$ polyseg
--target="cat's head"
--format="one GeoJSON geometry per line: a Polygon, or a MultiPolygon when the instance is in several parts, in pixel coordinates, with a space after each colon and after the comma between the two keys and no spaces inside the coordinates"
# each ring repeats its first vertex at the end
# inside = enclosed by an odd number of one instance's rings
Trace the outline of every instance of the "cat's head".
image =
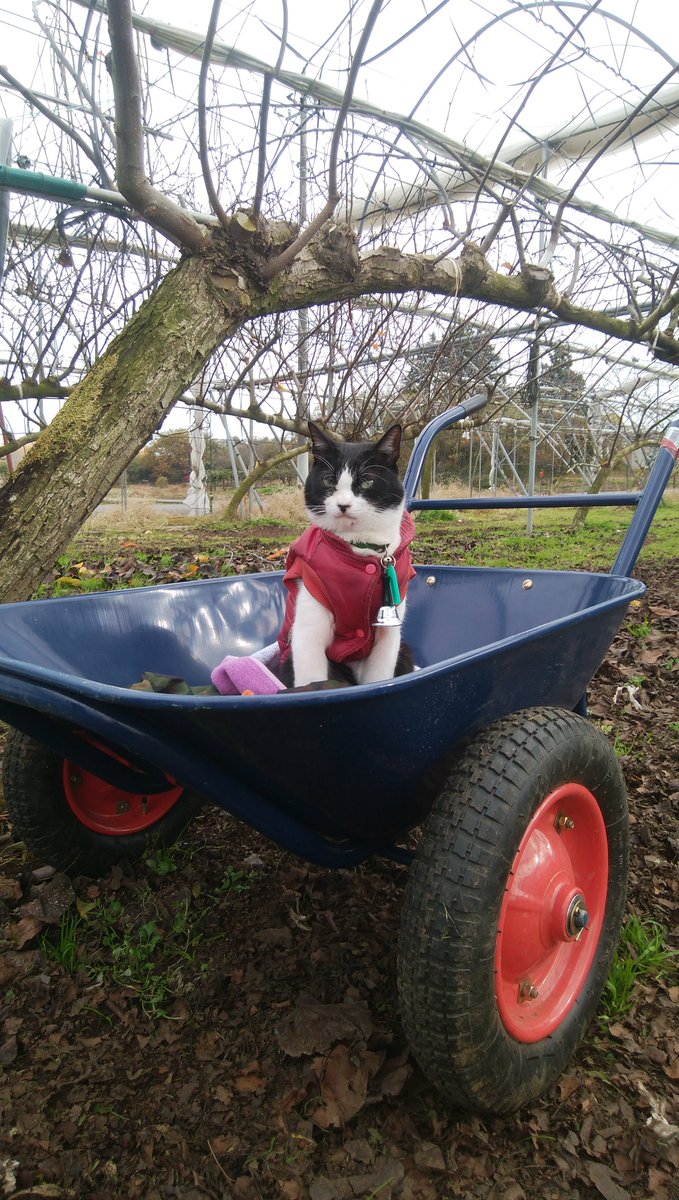
{"type": "Polygon", "coordinates": [[[314,524],[348,539],[359,539],[364,532],[376,530],[379,537],[384,532],[385,542],[394,522],[399,523],[404,504],[404,492],[397,471],[402,431],[400,425],[394,424],[374,443],[334,442],[315,422],[309,422],[313,459],[305,487],[305,499],[308,516],[314,524]]]}

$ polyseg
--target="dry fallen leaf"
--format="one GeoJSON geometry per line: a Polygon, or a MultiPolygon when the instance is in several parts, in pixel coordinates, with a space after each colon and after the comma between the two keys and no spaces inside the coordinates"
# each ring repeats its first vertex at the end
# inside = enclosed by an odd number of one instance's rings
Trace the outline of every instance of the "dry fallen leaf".
{"type": "Polygon", "coordinates": [[[327,1052],[336,1041],[365,1041],[372,1032],[372,1020],[368,1007],[362,1002],[351,1002],[336,1004],[322,1004],[313,997],[301,993],[294,1008],[282,1018],[275,1031],[279,1047],[291,1057],[327,1052]]]}
{"type": "Polygon", "coordinates": [[[380,1065],[381,1057],[363,1047],[355,1048],[353,1052],[344,1044],[339,1044],[333,1050],[326,1061],[321,1080],[321,1105],[310,1115],[314,1123],[325,1129],[340,1128],[361,1110],[366,1101],[369,1081],[380,1065]]]}
{"type": "Polygon", "coordinates": [[[234,1082],[236,1090],[242,1094],[262,1092],[266,1087],[266,1081],[261,1075],[251,1074],[245,1074],[236,1078],[234,1082]]]}
{"type": "Polygon", "coordinates": [[[15,946],[19,949],[23,948],[26,944],[35,938],[42,930],[44,923],[31,916],[26,915],[20,919],[13,931],[13,935],[15,946]]]}
{"type": "Polygon", "coordinates": [[[11,1035],[0,1047],[0,1066],[7,1066],[14,1062],[18,1053],[18,1044],[16,1035],[11,1035]]]}
{"type": "Polygon", "coordinates": [[[594,1186],[606,1200],[630,1200],[630,1193],[616,1182],[610,1169],[604,1163],[586,1162],[587,1172],[594,1186]]]}

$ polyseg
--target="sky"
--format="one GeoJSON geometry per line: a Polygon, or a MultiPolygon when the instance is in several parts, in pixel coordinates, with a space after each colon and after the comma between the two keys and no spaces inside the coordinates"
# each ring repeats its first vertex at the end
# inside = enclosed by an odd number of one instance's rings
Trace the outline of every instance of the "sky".
{"type": "MultiPolygon", "coordinates": [[[[401,44],[383,52],[428,11],[436,9],[434,0],[414,5],[411,0],[385,0],[357,87],[357,94],[386,109],[416,116],[485,153],[492,154],[505,137],[505,150],[525,133],[537,137],[620,100],[631,102],[679,60],[679,5],[667,0],[608,0],[597,16],[595,4],[567,0],[559,7],[575,23],[591,8],[583,29],[586,55],[578,37],[526,100],[524,82],[546,62],[555,42],[547,25],[557,23],[537,1],[452,0],[401,44]],[[422,99],[421,95],[455,52],[483,27],[487,27],[422,99]],[[501,23],[491,23],[496,15],[516,8],[519,12],[501,23]],[[647,41],[630,33],[624,22],[633,22],[647,41]],[[517,126],[508,132],[509,120],[515,116],[517,126]]],[[[335,33],[342,6],[310,0],[289,0],[289,32],[284,67],[318,77],[339,88],[344,84],[349,44],[354,45],[370,0],[358,4],[355,25],[335,33]]],[[[282,5],[279,0],[252,0],[245,4],[222,0],[218,38],[273,64],[278,52],[282,5]]],[[[39,78],[40,66],[35,67],[40,35],[33,20],[29,0],[0,0],[0,60],[25,82],[50,87],[50,81],[39,78]]],[[[135,10],[153,19],[204,34],[212,0],[195,0],[190,6],[179,0],[135,0],[135,10]]],[[[598,177],[638,214],[652,215],[652,191],[647,187],[630,189],[621,178],[627,168],[613,157],[598,177]]],[[[174,79],[190,96],[195,88],[195,65],[175,58],[174,79]]],[[[11,115],[19,115],[24,101],[10,98],[4,90],[0,95],[11,115]]],[[[223,86],[236,86],[232,71],[223,74],[223,86]]],[[[50,0],[39,0],[37,13],[46,13],[50,0]]]]}
{"type": "MultiPolygon", "coordinates": [[[[399,38],[437,7],[435,1],[386,0],[368,49],[356,94],[387,110],[411,114],[485,154],[503,156],[522,138],[538,138],[621,102],[633,103],[679,61],[679,5],[665,0],[612,0],[597,4],[563,0],[559,23],[550,8],[533,0],[513,4],[510,0],[456,0],[441,7],[429,22],[398,43],[399,38]],[[532,87],[557,42],[552,26],[559,25],[562,37],[566,19],[579,22],[589,9],[582,36],[574,36],[544,77],[532,87]],[[625,23],[635,23],[640,34],[633,34],[625,23]],[[494,17],[512,12],[501,24],[494,17]]],[[[647,221],[672,231],[679,228],[676,180],[679,152],[675,127],[646,143],[642,169],[634,146],[607,156],[578,190],[581,194],[636,220],[647,221]]],[[[343,6],[306,0],[289,0],[289,33],[284,65],[341,88],[345,80],[350,46],[354,46],[370,5],[369,0],[356,4],[354,24],[337,29],[343,6]]],[[[277,58],[282,9],[281,0],[253,0],[245,4],[223,0],[218,37],[271,64],[277,58]]],[[[40,41],[28,0],[0,0],[0,60],[27,85],[50,91],[53,80],[41,76],[42,61],[36,54],[40,41]]],[[[196,0],[189,6],[182,0],[135,0],[135,10],[159,21],[205,33],[212,0],[196,0]]],[[[160,50],[148,52],[157,59],[160,74],[154,113],[163,118],[163,88],[182,95],[188,106],[195,94],[196,64],[160,50]],[[173,61],[171,74],[162,68],[168,57],[173,61]]],[[[219,80],[226,100],[241,101],[243,91],[259,95],[259,78],[224,70],[219,80]]],[[[26,102],[5,89],[0,89],[0,108],[20,125],[26,102]]],[[[548,165],[549,178],[567,184],[573,177],[573,164],[557,156],[548,165]]],[[[48,11],[48,0],[40,0],[37,13],[48,11]]]]}

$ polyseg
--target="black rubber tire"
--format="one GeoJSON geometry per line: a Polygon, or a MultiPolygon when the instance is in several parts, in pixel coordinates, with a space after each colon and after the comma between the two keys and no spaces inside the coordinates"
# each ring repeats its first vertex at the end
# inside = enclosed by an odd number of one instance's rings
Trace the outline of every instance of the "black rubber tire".
{"type": "Polygon", "coordinates": [[[413,1052],[425,1075],[441,1090],[453,1107],[486,1115],[514,1112],[546,1091],[559,1076],[579,1045],[601,998],[619,938],[626,895],[628,868],[628,823],[626,791],[618,760],[604,735],[584,718],[558,708],[535,708],[503,719],[472,741],[455,764],[427,820],[409,877],[401,929],[398,973],[403,1024],[413,1052]],[[608,841],[609,879],[600,938],[593,961],[573,1008],[550,1035],[532,1043],[516,1041],[502,1023],[495,991],[495,949],[500,912],[514,858],[534,813],[555,789],[568,782],[580,783],[594,795],[605,823],[608,841]]]}
{"type": "Polygon", "coordinates": [[[138,862],[152,847],[172,845],[198,812],[203,801],[194,794],[184,791],[170,810],[159,820],[142,831],[120,835],[98,833],[82,823],[70,807],[64,790],[63,775],[63,758],[20,731],[11,728],[7,736],[2,765],[2,783],[4,799],[14,831],[39,860],[72,875],[103,876],[114,865],[123,861],[138,862]]]}

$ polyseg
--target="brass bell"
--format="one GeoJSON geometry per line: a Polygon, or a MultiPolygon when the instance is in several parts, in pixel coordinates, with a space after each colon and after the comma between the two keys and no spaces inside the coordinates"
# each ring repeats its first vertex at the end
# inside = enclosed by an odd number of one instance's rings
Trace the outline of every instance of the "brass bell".
{"type": "Polygon", "coordinates": [[[373,627],[394,627],[402,625],[399,617],[397,609],[392,606],[386,605],[379,608],[376,619],[373,623],[373,627]]]}

